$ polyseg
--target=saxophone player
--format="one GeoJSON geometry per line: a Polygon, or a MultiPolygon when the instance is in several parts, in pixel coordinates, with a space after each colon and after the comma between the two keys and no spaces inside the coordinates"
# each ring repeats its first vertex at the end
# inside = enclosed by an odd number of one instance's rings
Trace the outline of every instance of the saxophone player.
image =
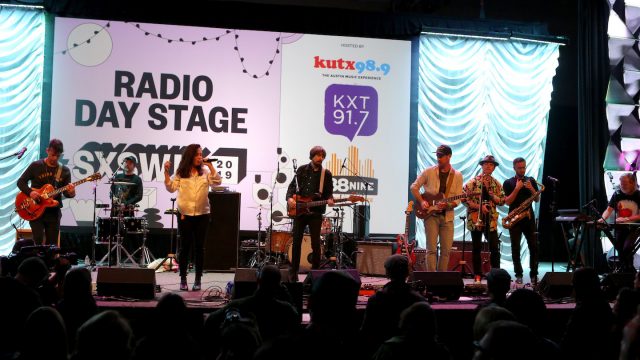
{"type": "MultiPolygon", "coordinates": [[[[531,283],[534,287],[537,283],[538,267],[538,251],[535,216],[531,204],[528,207],[525,211],[527,215],[523,215],[523,218],[508,229],[510,234],[511,244],[512,258],[517,285],[523,285],[523,268],[521,262],[521,243],[522,235],[524,235],[529,249],[530,259],[530,273],[531,283]]],[[[519,157],[513,160],[513,167],[515,172],[515,176],[504,181],[503,187],[506,197],[505,204],[509,206],[509,212],[510,214],[521,205],[530,198],[535,195],[534,201],[539,201],[538,185],[534,179],[525,176],[526,170],[526,162],[524,158],[519,157]]]]}
{"type": "Polygon", "coordinates": [[[491,174],[499,164],[492,155],[487,155],[478,163],[482,168],[482,174],[475,177],[466,183],[463,191],[466,193],[475,193],[480,192],[480,201],[476,198],[470,198],[464,203],[467,208],[468,221],[467,226],[471,233],[472,241],[472,259],[473,263],[474,279],[476,283],[480,282],[482,275],[481,261],[482,239],[483,234],[489,244],[491,268],[500,268],[500,258],[499,241],[497,231],[497,225],[498,213],[495,207],[504,205],[505,198],[502,186],[491,174]]]}

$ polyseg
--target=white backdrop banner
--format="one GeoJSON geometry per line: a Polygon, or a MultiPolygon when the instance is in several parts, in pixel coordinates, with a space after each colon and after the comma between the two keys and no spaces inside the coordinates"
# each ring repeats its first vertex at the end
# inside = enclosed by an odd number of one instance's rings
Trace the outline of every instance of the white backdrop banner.
{"type": "MultiPolygon", "coordinates": [[[[138,216],[144,216],[152,227],[169,227],[171,218],[163,212],[171,207],[171,194],[164,189],[162,167],[166,160],[173,162],[172,175],[177,167],[183,147],[191,143],[201,144],[205,155],[218,159],[215,164],[223,179],[223,185],[242,194],[241,230],[258,230],[257,215],[262,206],[263,224],[269,224],[272,193],[274,214],[284,213],[286,187],[293,173],[291,159],[298,158],[303,164],[312,145],[323,145],[328,151],[327,167],[335,174],[334,189],[337,197],[349,194],[366,195],[371,202],[371,231],[381,233],[403,232],[408,168],[410,42],[403,41],[336,37],[64,18],[56,18],[55,28],[51,120],[51,138],[61,138],[65,147],[63,161],[70,167],[74,181],[98,172],[105,177],[95,185],[79,185],[76,198],[64,201],[62,225],[90,225],[93,217],[94,195],[97,203],[110,204],[109,186],[104,184],[128,155],[138,158],[137,172],[144,182],[144,195],[138,216]]],[[[275,215],[276,224],[287,222],[275,215]]]]}

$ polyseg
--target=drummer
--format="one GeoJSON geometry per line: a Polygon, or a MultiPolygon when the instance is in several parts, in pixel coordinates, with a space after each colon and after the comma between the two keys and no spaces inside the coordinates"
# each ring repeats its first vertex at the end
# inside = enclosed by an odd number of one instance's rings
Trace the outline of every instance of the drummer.
{"type": "Polygon", "coordinates": [[[122,209],[125,217],[135,217],[134,211],[136,204],[143,198],[143,186],[141,178],[134,173],[136,168],[137,163],[136,158],[132,156],[125,157],[124,172],[122,173],[117,173],[114,178],[111,187],[111,197],[113,201],[112,214],[111,216],[118,216],[118,210],[122,209]]]}

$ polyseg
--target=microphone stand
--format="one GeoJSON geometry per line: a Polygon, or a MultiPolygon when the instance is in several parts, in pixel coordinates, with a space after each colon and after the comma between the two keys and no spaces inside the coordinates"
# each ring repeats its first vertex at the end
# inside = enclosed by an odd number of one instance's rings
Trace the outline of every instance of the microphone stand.
{"type": "MultiPolygon", "coordinates": [[[[368,188],[373,185],[368,182],[355,171],[353,171],[343,163],[342,168],[346,168],[349,176],[353,176],[364,183],[365,187],[364,196],[364,220],[365,224],[368,224],[370,217],[370,212],[368,198],[368,188]]],[[[355,206],[358,206],[354,204],[354,213],[358,217],[362,218],[363,216],[356,211],[355,206]]],[[[363,233],[362,236],[362,240],[366,240],[363,233]]],[[[351,224],[354,225],[356,224],[351,224]]]]}
{"type": "Polygon", "coordinates": [[[93,222],[94,226],[92,228],[92,234],[91,239],[92,237],[91,255],[90,264],[91,270],[95,269],[96,264],[95,255],[95,247],[97,239],[96,236],[96,214],[97,196],[97,192],[98,180],[94,181],[93,193],[94,197],[93,198],[94,202],[93,213],[93,222]]]}
{"type": "Polygon", "coordinates": [[[555,248],[554,233],[555,225],[557,224],[556,220],[557,212],[556,201],[557,199],[556,182],[552,180],[552,198],[549,207],[549,211],[551,215],[551,219],[552,223],[550,234],[551,244],[551,273],[555,272],[554,263],[555,265],[554,256],[554,246],[555,248]]]}
{"type": "MultiPolygon", "coordinates": [[[[613,208],[614,212],[613,228],[614,232],[611,240],[613,247],[614,251],[613,254],[614,258],[618,259],[620,254],[617,254],[616,243],[617,230],[616,225],[618,216],[617,215],[617,206],[613,208]]],[[[612,188],[615,194],[615,188],[613,180],[613,176],[609,173],[609,178],[612,188]]],[[[606,219],[603,219],[604,222],[607,229],[611,233],[609,229],[610,225],[606,223],[606,219]]],[[[617,272],[615,267],[613,272],[617,272]]],[[[635,169],[635,161],[633,164],[635,169]]],[[[634,179],[635,177],[635,170],[634,172],[634,179]]],[[[601,214],[599,218],[602,218],[601,214]]],[[[619,264],[622,265],[622,263],[619,264]]]]}

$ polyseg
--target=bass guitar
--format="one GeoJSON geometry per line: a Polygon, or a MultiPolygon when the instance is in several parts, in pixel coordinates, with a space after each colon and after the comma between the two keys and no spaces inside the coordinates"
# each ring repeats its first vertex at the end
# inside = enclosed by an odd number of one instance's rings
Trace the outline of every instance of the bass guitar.
{"type": "Polygon", "coordinates": [[[41,195],[37,201],[22,192],[18,193],[15,200],[15,210],[21,218],[28,221],[32,221],[37,219],[42,215],[46,208],[56,206],[60,203],[53,198],[68,189],[70,185],[76,186],[86,182],[98,180],[102,178],[101,173],[96,173],[86,178],[59,188],[55,190],[52,184],[47,184],[38,189],[32,189],[41,195]]]}
{"type": "Polygon", "coordinates": [[[451,202],[456,200],[465,199],[469,197],[478,196],[480,193],[471,193],[469,194],[465,193],[447,198],[444,198],[444,194],[440,193],[434,194],[425,193],[421,194],[422,199],[429,204],[428,208],[424,209],[420,206],[415,206],[415,211],[416,217],[423,220],[433,215],[442,211],[438,206],[438,204],[451,202]]]}
{"type": "MultiPolygon", "coordinates": [[[[288,216],[293,217],[310,213],[310,208],[324,205],[328,203],[328,200],[315,200],[311,197],[304,197],[296,195],[293,195],[293,199],[296,201],[296,205],[292,206],[288,205],[288,216]]],[[[349,197],[340,199],[334,199],[335,206],[343,206],[347,204],[338,204],[344,202],[361,202],[365,200],[362,196],[350,195],[349,197]]]]}
{"type": "Polygon", "coordinates": [[[410,224],[409,219],[412,212],[414,203],[413,201],[409,201],[407,208],[405,211],[406,218],[405,223],[405,230],[403,234],[397,234],[396,241],[398,245],[396,252],[396,254],[401,254],[407,256],[409,264],[409,271],[412,272],[414,263],[416,262],[416,256],[414,253],[414,243],[409,244],[408,240],[409,238],[409,226],[410,224]]]}

